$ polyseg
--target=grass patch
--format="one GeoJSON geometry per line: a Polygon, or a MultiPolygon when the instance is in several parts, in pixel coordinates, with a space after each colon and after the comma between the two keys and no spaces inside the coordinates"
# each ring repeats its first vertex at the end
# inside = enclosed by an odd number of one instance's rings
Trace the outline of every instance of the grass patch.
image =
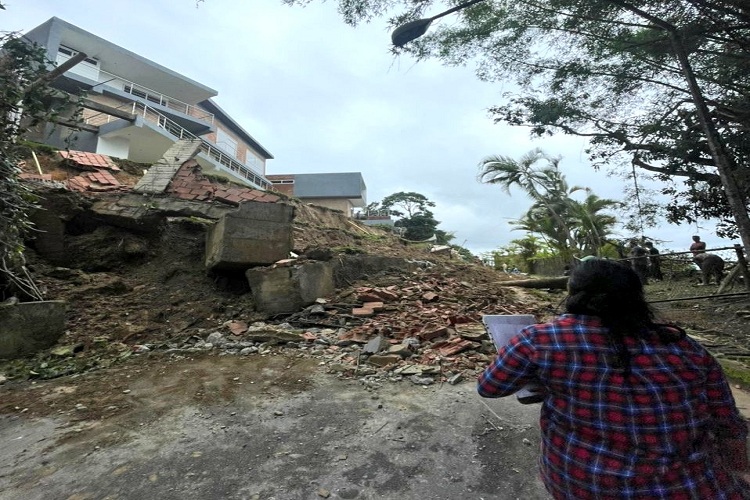
{"type": "Polygon", "coordinates": [[[750,387],[750,366],[747,365],[741,362],[736,361],[719,357],[717,358],[723,369],[728,379],[735,384],[739,384],[744,387],[750,387]]]}

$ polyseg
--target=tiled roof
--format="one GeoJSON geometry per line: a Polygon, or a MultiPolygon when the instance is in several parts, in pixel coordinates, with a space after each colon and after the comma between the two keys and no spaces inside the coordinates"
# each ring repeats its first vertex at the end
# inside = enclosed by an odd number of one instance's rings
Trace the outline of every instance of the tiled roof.
{"type": "Polygon", "coordinates": [[[77,191],[96,191],[100,192],[105,191],[119,190],[122,186],[113,175],[106,171],[100,170],[92,172],[85,172],[78,176],[71,178],[67,181],[70,189],[77,191]]]}
{"type": "Polygon", "coordinates": [[[167,189],[167,193],[180,199],[202,201],[217,201],[233,205],[237,205],[244,201],[269,202],[273,203],[279,201],[280,197],[271,193],[256,189],[214,182],[202,175],[200,167],[192,160],[185,163],[173,177],[167,189]]]}
{"type": "Polygon", "coordinates": [[[81,151],[62,151],[62,150],[57,153],[64,159],[72,162],[82,167],[96,168],[98,169],[103,168],[116,172],[120,171],[119,167],[114,163],[110,157],[106,155],[81,151]]]}

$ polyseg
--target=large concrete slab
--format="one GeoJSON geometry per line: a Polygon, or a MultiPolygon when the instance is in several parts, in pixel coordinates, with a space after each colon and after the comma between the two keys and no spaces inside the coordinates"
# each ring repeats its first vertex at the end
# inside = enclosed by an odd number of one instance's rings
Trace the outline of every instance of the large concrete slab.
{"type": "Polygon", "coordinates": [[[164,153],[163,157],[146,172],[133,189],[136,192],[147,194],[160,194],[164,192],[171,181],[174,175],[185,162],[193,158],[198,152],[201,146],[201,140],[197,139],[186,139],[178,141],[164,153]]]}
{"type": "Polygon", "coordinates": [[[299,265],[288,267],[250,269],[245,273],[251,289],[254,301],[257,309],[270,314],[292,313],[314,303],[317,298],[331,295],[334,291],[333,271],[330,262],[307,262],[299,265]]]}
{"type": "Polygon", "coordinates": [[[245,270],[253,266],[268,265],[288,257],[293,247],[293,229],[294,207],[283,204],[256,202],[243,202],[237,210],[227,214],[208,230],[206,246],[206,267],[211,270],[245,270]]]}

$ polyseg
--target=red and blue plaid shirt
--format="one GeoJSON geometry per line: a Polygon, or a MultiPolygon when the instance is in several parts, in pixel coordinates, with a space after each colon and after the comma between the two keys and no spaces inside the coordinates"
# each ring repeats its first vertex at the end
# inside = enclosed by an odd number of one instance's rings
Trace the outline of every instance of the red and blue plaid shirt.
{"type": "MultiPolygon", "coordinates": [[[[750,486],[731,475],[722,465],[714,448],[720,437],[747,438],[748,426],[738,411],[719,363],[698,343],[683,333],[675,342],[663,343],[655,333],[637,339],[626,337],[626,344],[631,355],[631,371],[628,375],[612,361],[618,359],[607,330],[596,317],[566,314],[551,323],[527,326],[499,351],[497,358],[479,378],[478,393],[485,397],[500,397],[512,394],[530,382],[540,382],[547,392],[541,411],[542,449],[540,464],[543,482],[556,499],[692,499],[709,500],[750,498],[750,486]]],[[[682,332],[672,328],[672,335],[682,332]]]]}

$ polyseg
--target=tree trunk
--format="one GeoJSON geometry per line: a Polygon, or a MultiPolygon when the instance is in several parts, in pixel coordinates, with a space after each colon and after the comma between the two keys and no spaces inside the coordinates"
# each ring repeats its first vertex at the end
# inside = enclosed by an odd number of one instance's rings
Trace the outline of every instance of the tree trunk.
{"type": "Polygon", "coordinates": [[[567,288],[568,278],[566,275],[565,277],[561,277],[538,279],[503,281],[499,283],[502,286],[514,286],[526,288],[544,288],[561,289],[563,290],[567,288]]]}

